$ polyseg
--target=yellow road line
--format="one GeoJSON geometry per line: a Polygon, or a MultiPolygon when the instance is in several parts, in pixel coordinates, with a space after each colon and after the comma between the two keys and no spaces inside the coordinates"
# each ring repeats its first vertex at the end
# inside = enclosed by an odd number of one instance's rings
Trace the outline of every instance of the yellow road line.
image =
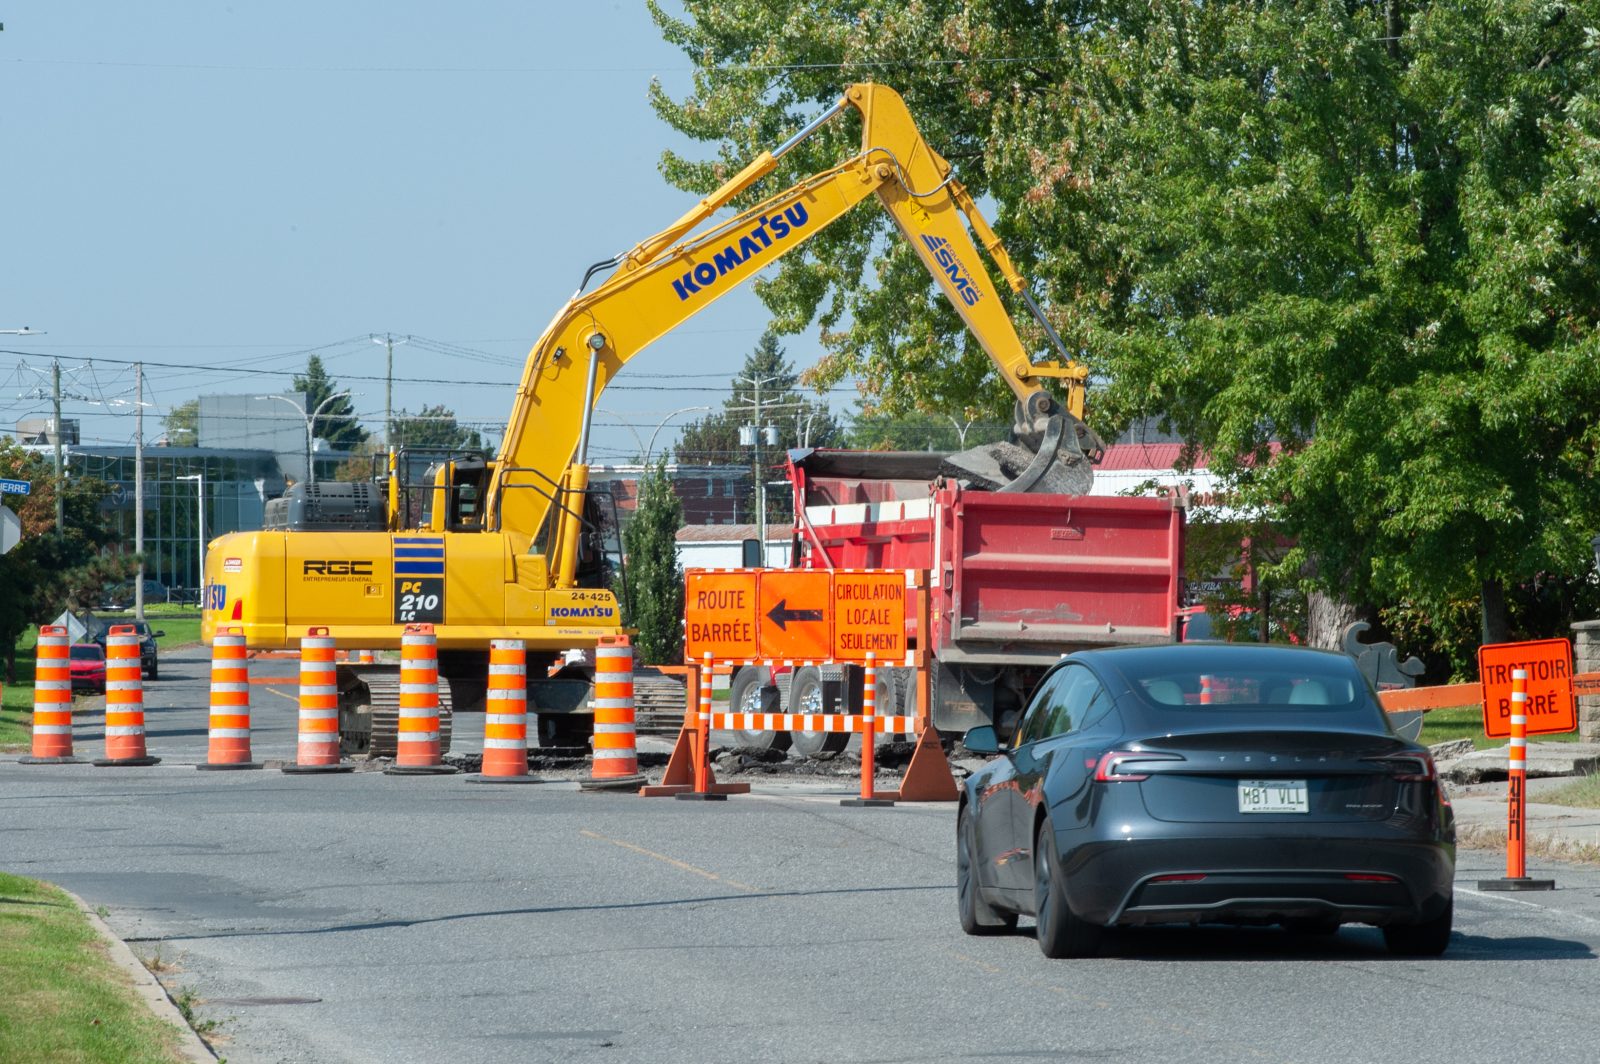
{"type": "Polygon", "coordinates": [[[728,879],[710,871],[624,841],[609,837],[584,829],[579,833],[586,837],[611,844],[663,862],[679,869],[728,886],[751,893],[759,893],[761,889],[728,879]]]}

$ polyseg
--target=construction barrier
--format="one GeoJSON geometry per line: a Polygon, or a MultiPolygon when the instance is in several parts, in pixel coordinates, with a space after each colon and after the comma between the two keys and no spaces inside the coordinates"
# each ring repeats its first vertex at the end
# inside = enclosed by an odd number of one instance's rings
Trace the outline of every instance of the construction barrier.
{"type": "Polygon", "coordinates": [[[91,762],[98,767],[143,767],[158,764],[161,760],[147,755],[139,635],[134,625],[114,625],[108,630],[106,646],[106,702],[105,757],[91,762]]]}
{"type": "Polygon", "coordinates": [[[291,774],[319,774],[352,772],[354,766],[341,761],[336,655],[335,642],[325,627],[312,627],[300,641],[298,732],[296,760],[293,764],[284,764],[282,771],[291,774]]]}
{"type": "Polygon", "coordinates": [[[263,768],[261,763],[252,761],[248,662],[243,629],[234,627],[218,629],[214,637],[211,662],[207,761],[196,766],[199,770],[252,770],[263,768]]]}
{"type": "Polygon", "coordinates": [[[1554,890],[1554,879],[1532,879],[1526,873],[1526,735],[1527,671],[1519,668],[1513,671],[1508,759],[1508,812],[1506,874],[1502,879],[1478,881],[1478,889],[1496,891],[1554,890]]]}
{"type": "Polygon", "coordinates": [[[18,759],[23,765],[83,763],[73,753],[72,722],[72,697],[69,659],[70,637],[65,626],[40,626],[36,650],[31,754],[18,759]]]}
{"type": "Polygon", "coordinates": [[[467,782],[527,784],[544,782],[529,774],[527,737],[526,686],[526,655],[524,641],[496,639],[490,645],[485,711],[485,725],[481,774],[466,776],[467,782]]]}
{"type": "Polygon", "coordinates": [[[406,624],[402,637],[396,762],[383,770],[389,775],[442,775],[456,773],[457,769],[442,762],[439,713],[437,642],[434,626],[428,623],[406,624]]]}
{"type": "Polygon", "coordinates": [[[601,636],[595,651],[595,671],[593,709],[593,755],[590,779],[579,782],[583,790],[636,789],[646,781],[638,769],[633,673],[634,653],[628,636],[601,636]]]}

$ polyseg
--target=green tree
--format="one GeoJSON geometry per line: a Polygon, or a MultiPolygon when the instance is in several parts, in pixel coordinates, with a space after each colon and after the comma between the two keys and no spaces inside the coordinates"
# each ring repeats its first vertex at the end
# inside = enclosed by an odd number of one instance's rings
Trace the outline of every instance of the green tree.
{"type": "Polygon", "coordinates": [[[1011,426],[995,421],[970,417],[918,412],[897,415],[886,413],[864,404],[858,407],[845,438],[845,445],[855,449],[917,451],[953,451],[1005,439],[1011,426]]]}
{"type": "Polygon", "coordinates": [[[178,447],[192,447],[198,445],[197,425],[198,421],[198,399],[191,399],[175,406],[162,419],[168,445],[178,447]]]}
{"type": "Polygon", "coordinates": [[[636,509],[622,529],[626,586],[617,590],[624,604],[628,625],[639,630],[634,644],[640,661],[655,665],[681,662],[684,576],[677,554],[676,533],[683,525],[683,505],[673,492],[664,456],[639,480],[636,509]]]}
{"type": "Polygon", "coordinates": [[[33,491],[27,496],[6,495],[0,503],[15,510],[22,525],[22,540],[12,551],[0,556],[0,645],[7,681],[15,680],[15,646],[28,627],[52,621],[64,608],[86,609],[98,601],[105,587],[128,579],[136,570],[136,557],[105,552],[118,540],[99,508],[107,486],[93,479],[67,478],[63,503],[65,521],[62,535],[55,534],[55,481],[49,461],[16,445],[10,438],[0,438],[0,477],[32,481],[33,491]]]}
{"type": "MultiPolygon", "coordinates": [[[[680,187],[700,192],[837,97],[842,82],[879,77],[903,92],[927,139],[952,162],[967,189],[998,204],[996,228],[1069,346],[1083,351],[1097,378],[1090,419],[1108,436],[1140,414],[1160,414],[1229,476],[1239,504],[1270,509],[1275,527],[1296,544],[1267,577],[1366,604],[1401,604],[1422,626],[1460,626],[1461,602],[1476,603],[1482,639],[1514,635],[1514,590],[1544,573],[1583,574],[1600,507],[1600,340],[1600,211],[1600,56],[1594,7],[1515,0],[1323,3],[1185,2],[895,3],[751,5],[735,0],[701,0],[678,19],[652,8],[665,36],[698,64],[695,87],[681,100],[654,89],[653,106],[672,127],[718,148],[710,160],[665,155],[663,172],[680,187]]],[[[850,214],[786,260],[758,291],[784,332],[820,322],[829,351],[816,376],[824,382],[859,373],[874,386],[885,409],[998,407],[991,375],[879,211],[850,214]]],[[[851,123],[837,122],[786,158],[775,180],[819,169],[855,150],[851,123]]]]}
{"type": "Polygon", "coordinates": [[[395,446],[438,448],[457,450],[483,448],[481,434],[473,428],[459,424],[453,411],[442,405],[426,405],[415,416],[404,410],[396,412],[392,421],[392,436],[395,446]]]}
{"type": "Polygon", "coordinates": [[[329,377],[319,355],[314,354],[309,357],[305,372],[293,376],[291,388],[306,395],[305,410],[309,415],[321,408],[322,412],[315,417],[313,428],[314,437],[323,439],[340,450],[352,450],[370,436],[356,417],[349,395],[328,401],[342,391],[337,382],[329,377]]]}

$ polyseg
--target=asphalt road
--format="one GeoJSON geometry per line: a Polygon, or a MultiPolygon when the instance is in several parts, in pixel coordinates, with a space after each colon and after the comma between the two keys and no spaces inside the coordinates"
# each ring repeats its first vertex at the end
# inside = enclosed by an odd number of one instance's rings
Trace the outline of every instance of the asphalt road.
{"type": "MultiPolygon", "coordinates": [[[[0,760],[0,868],[56,882],[108,910],[108,922],[141,953],[179,964],[178,980],[206,1002],[199,1015],[221,1021],[229,1062],[594,1060],[667,1062],[1016,1060],[1307,1061],[1592,1061],[1600,988],[1600,869],[1540,865],[1562,888],[1551,895],[1505,897],[1477,894],[1474,881],[1501,871],[1495,854],[1462,854],[1455,942],[1441,961],[1390,960],[1375,929],[1347,928],[1331,941],[1296,937],[1274,930],[1150,930],[1115,935],[1098,960],[1047,962],[1027,934],[973,940],[956,927],[953,897],[953,812],[948,806],[840,809],[841,786],[757,783],[761,795],[703,804],[579,792],[572,784],[483,788],[454,777],[400,778],[367,772],[328,777],[194,771],[204,749],[203,661],[168,658],[148,695],[151,751],[168,759],[157,768],[27,767],[0,760]]],[[[292,746],[293,703],[262,690],[256,697],[257,756],[284,756],[292,746]]],[[[99,754],[83,731],[78,753],[99,754]]]]}

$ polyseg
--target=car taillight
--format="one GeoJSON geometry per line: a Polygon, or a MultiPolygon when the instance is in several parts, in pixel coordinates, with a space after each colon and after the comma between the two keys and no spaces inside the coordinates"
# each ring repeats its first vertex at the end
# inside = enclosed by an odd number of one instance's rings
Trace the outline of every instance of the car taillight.
{"type": "Polygon", "coordinates": [[[1188,873],[1184,874],[1175,874],[1161,875],[1151,878],[1150,883],[1194,882],[1204,880],[1207,875],[1202,873],[1188,873]]]}
{"type": "Polygon", "coordinates": [[[1098,782],[1136,782],[1148,779],[1150,772],[1139,772],[1139,764],[1162,761],[1183,761],[1180,754],[1130,750],[1109,751],[1101,756],[1095,768],[1093,779],[1098,782]]]}
{"type": "Polygon", "coordinates": [[[1425,751],[1408,751],[1402,753],[1388,754],[1370,758],[1366,760],[1385,766],[1395,780],[1405,782],[1424,782],[1437,780],[1437,770],[1431,754],[1425,751]]]}
{"type": "Polygon", "coordinates": [[[1346,873],[1344,877],[1346,880],[1362,882],[1394,883],[1399,881],[1393,875],[1374,873],[1346,873]]]}

